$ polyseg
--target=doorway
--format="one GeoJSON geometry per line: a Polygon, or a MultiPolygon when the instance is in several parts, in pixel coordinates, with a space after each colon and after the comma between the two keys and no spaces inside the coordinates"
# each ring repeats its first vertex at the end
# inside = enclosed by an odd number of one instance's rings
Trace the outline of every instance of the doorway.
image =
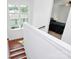
{"type": "Polygon", "coordinates": [[[54,36],[59,39],[61,39],[63,34],[63,33],[66,23],[68,16],[71,6],[71,1],[69,0],[54,0],[54,4],[52,10],[50,21],[49,29],[48,33],[53,36],[54,36]]]}

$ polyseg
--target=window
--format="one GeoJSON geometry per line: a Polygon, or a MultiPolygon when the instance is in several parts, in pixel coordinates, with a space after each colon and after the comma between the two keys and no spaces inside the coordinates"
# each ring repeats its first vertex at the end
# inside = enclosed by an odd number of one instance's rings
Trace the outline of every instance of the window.
{"type": "Polygon", "coordinates": [[[28,22],[28,6],[27,5],[23,5],[17,6],[19,5],[13,5],[9,4],[8,7],[8,14],[9,20],[8,18],[9,22],[9,25],[10,29],[22,28],[23,27],[23,23],[26,22],[28,22]]]}

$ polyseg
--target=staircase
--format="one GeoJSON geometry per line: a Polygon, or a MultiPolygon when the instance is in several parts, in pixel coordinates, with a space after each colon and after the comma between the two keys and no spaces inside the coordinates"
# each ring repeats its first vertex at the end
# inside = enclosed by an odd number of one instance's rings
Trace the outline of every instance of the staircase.
{"type": "Polygon", "coordinates": [[[8,39],[9,52],[9,59],[27,59],[26,56],[24,47],[22,43],[23,42],[23,38],[19,38],[21,39],[9,40],[8,39]]]}

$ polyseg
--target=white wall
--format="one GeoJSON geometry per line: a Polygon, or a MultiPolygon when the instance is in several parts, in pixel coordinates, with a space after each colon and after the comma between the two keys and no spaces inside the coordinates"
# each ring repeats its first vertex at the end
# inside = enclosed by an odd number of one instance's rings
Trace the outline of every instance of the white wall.
{"type": "Polygon", "coordinates": [[[58,39],[50,35],[43,31],[38,30],[40,29],[35,29],[37,28],[30,26],[32,25],[26,24],[24,26],[24,47],[27,55],[27,59],[70,59],[70,45],[69,45],[58,39]]]}
{"type": "Polygon", "coordinates": [[[45,28],[46,33],[47,31],[48,33],[48,29],[51,15],[53,3],[54,0],[34,0],[33,3],[33,19],[32,23],[35,27],[39,28],[43,26],[47,26],[45,28]]]}
{"type": "Polygon", "coordinates": [[[54,3],[52,10],[52,12],[51,17],[56,18],[54,19],[60,22],[65,23],[66,23],[68,15],[70,9],[70,5],[68,6],[67,7],[64,0],[55,0],[54,3]]]}
{"type": "Polygon", "coordinates": [[[61,40],[62,40],[67,43],[70,44],[71,44],[71,11],[70,11],[66,24],[63,34],[61,40]]]}
{"type": "Polygon", "coordinates": [[[19,38],[23,38],[23,33],[24,35],[23,30],[24,29],[16,29],[14,30],[8,29],[7,33],[8,32],[8,34],[7,34],[9,39],[11,40],[19,38]]]}

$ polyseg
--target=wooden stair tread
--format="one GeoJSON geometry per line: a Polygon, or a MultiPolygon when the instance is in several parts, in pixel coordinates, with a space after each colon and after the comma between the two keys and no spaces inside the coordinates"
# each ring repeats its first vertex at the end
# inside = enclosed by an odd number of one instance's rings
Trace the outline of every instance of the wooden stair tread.
{"type": "Polygon", "coordinates": [[[19,47],[11,50],[9,51],[12,52],[25,48],[23,47],[19,47]]]}
{"type": "Polygon", "coordinates": [[[10,51],[10,55],[11,55],[22,52],[23,51],[25,51],[24,48],[22,49],[11,52],[10,51]]]}
{"type": "Polygon", "coordinates": [[[20,47],[24,47],[22,46],[24,45],[18,42],[22,40],[11,40],[9,41],[8,42],[9,46],[9,50],[15,49],[20,47]]]}
{"type": "Polygon", "coordinates": [[[10,57],[18,56],[19,55],[25,53],[25,51],[21,51],[23,52],[19,52],[15,54],[10,55],[10,57]]]}
{"type": "Polygon", "coordinates": [[[21,59],[26,58],[26,54],[24,53],[22,54],[21,54],[17,56],[10,58],[13,59],[21,59]]]}

